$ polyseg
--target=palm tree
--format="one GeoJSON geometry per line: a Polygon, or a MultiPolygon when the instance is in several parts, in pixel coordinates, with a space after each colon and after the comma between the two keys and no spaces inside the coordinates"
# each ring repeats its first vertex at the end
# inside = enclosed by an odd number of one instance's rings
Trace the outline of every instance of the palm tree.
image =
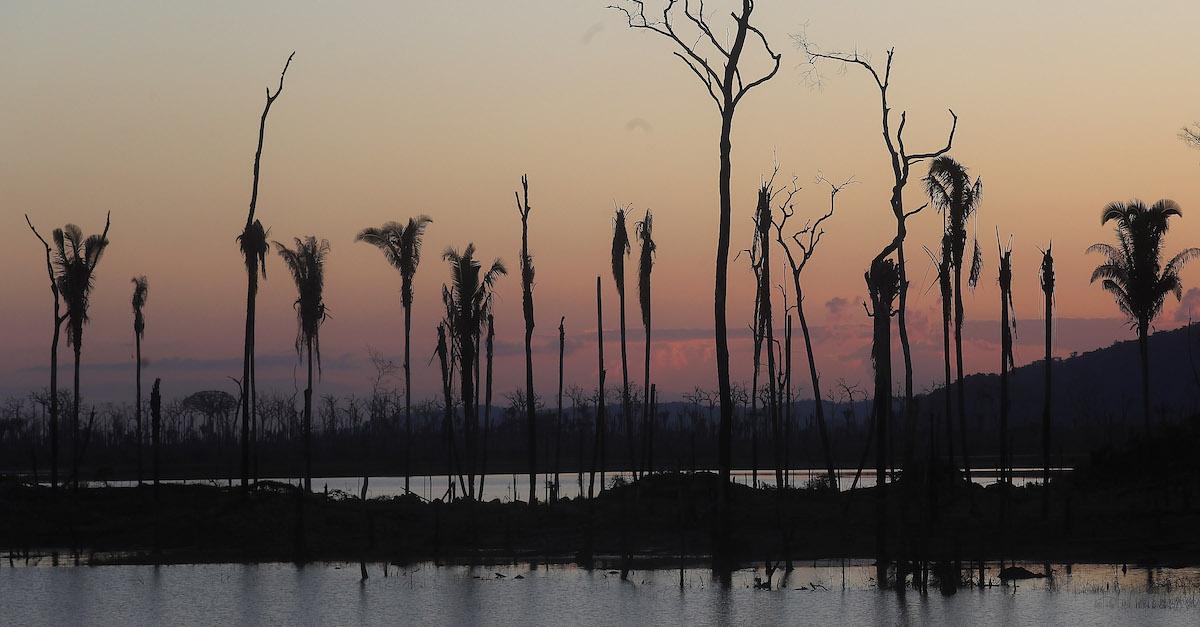
{"type": "Polygon", "coordinates": [[[298,330],[295,343],[297,354],[303,352],[307,359],[307,386],[304,392],[304,411],[303,420],[305,471],[304,484],[306,492],[311,492],[312,468],[311,438],[312,432],[313,358],[315,353],[319,375],[320,364],[319,329],[329,315],[323,300],[324,272],[330,246],[327,240],[319,240],[314,236],[294,239],[294,249],[278,241],[274,242],[276,250],[293,277],[298,293],[294,306],[297,312],[298,330]]]}
{"type": "Polygon", "coordinates": [[[1149,207],[1135,199],[1127,203],[1115,202],[1103,208],[1101,224],[1115,221],[1117,246],[1097,242],[1086,250],[1104,255],[1108,259],[1093,271],[1090,282],[1100,280],[1103,288],[1112,293],[1119,309],[1126,315],[1137,332],[1141,363],[1144,430],[1149,435],[1150,407],[1148,338],[1150,326],[1161,310],[1166,296],[1172,293],[1178,300],[1182,294],[1181,269],[1189,260],[1200,255],[1200,248],[1187,248],[1173,257],[1163,266],[1161,262],[1163,238],[1169,227],[1169,218],[1182,215],[1180,205],[1169,199],[1159,200],[1149,207]]]}
{"type": "Polygon", "coordinates": [[[652,427],[650,370],[651,362],[651,276],[656,250],[656,245],[653,239],[653,215],[648,209],[643,220],[635,224],[635,237],[640,241],[640,249],[638,273],[639,302],[641,311],[645,338],[644,367],[644,389],[645,393],[643,415],[643,437],[645,445],[644,457],[646,461],[645,468],[646,472],[653,472],[652,462],[653,456],[652,427]]]}
{"type": "Polygon", "coordinates": [[[143,464],[142,447],[143,441],[141,369],[142,371],[141,344],[144,333],[145,322],[143,312],[148,296],[148,280],[145,275],[132,278],[134,289],[131,301],[134,315],[133,330],[135,335],[136,375],[136,394],[135,415],[137,447],[137,480],[139,487],[142,483],[143,475],[143,464]]]}
{"type": "Polygon", "coordinates": [[[1049,512],[1049,496],[1051,436],[1052,378],[1052,332],[1053,298],[1055,283],[1054,262],[1051,243],[1043,253],[1040,269],[1040,282],[1044,296],[1045,349],[1043,414],[1042,435],[1043,461],[1042,518],[1046,519],[1049,512]]]}
{"type": "MultiPolygon", "coordinates": [[[[957,409],[959,422],[965,478],[970,481],[971,463],[967,439],[962,335],[964,312],[962,294],[962,276],[968,221],[977,211],[982,198],[982,181],[977,177],[972,181],[965,167],[950,156],[944,155],[932,160],[926,180],[926,189],[934,205],[944,212],[945,232],[949,237],[953,278],[955,349],[957,369],[956,374],[957,409]]],[[[977,283],[982,261],[981,250],[976,240],[974,247],[968,279],[971,288],[977,283]]]]}
{"type": "MultiPolygon", "coordinates": [[[[500,276],[508,273],[501,259],[496,258],[485,273],[475,255],[474,243],[469,243],[462,253],[452,248],[445,249],[442,258],[450,264],[452,287],[443,286],[443,299],[446,310],[448,336],[458,360],[461,386],[461,400],[464,411],[464,426],[466,441],[466,457],[470,464],[475,464],[475,438],[478,431],[478,406],[476,400],[474,374],[475,353],[479,345],[479,336],[491,310],[493,285],[500,276]]],[[[472,493],[474,482],[474,467],[470,466],[467,471],[472,493]]]]}
{"type": "Polygon", "coordinates": [[[432,220],[429,216],[420,215],[409,219],[405,225],[390,221],[377,228],[366,228],[358,233],[356,240],[372,244],[381,250],[389,264],[398,270],[401,276],[401,304],[404,311],[404,361],[405,383],[405,493],[409,492],[412,432],[411,415],[411,371],[410,366],[411,312],[413,300],[413,280],[418,267],[425,228],[432,220]]]}
{"type": "Polygon", "coordinates": [[[247,304],[246,308],[242,387],[242,417],[241,488],[248,490],[251,462],[251,423],[256,422],[257,410],[255,379],[255,320],[259,268],[266,279],[265,256],[269,249],[267,241],[267,230],[261,222],[255,218],[259,186],[261,158],[265,136],[266,121],[271,106],[281,93],[286,72],[295,53],[293,52],[288,58],[281,73],[278,86],[274,94],[267,90],[266,100],[261,116],[256,150],[252,173],[253,177],[251,194],[247,216],[243,230],[237,238],[247,272],[247,304]]]}
{"type": "Polygon", "coordinates": [[[42,237],[26,214],[26,220],[31,230],[43,245],[45,250],[45,263],[54,304],[53,309],[53,329],[50,359],[49,412],[49,435],[51,452],[50,471],[52,492],[57,493],[58,479],[58,452],[59,398],[57,381],[58,369],[58,350],[62,325],[67,316],[61,313],[61,294],[57,283],[50,244],[42,237]]]}
{"type": "Polygon", "coordinates": [[[630,405],[630,397],[626,345],[626,322],[624,265],[626,256],[630,253],[630,243],[626,223],[626,209],[618,208],[614,215],[611,254],[612,272],[618,295],[623,385],[622,392],[622,413],[628,442],[629,458],[629,467],[637,478],[637,464],[635,454],[635,437],[630,405]]]}
{"type": "Polygon", "coordinates": [[[73,489],[78,489],[80,455],[79,430],[80,395],[80,368],[84,325],[90,320],[88,314],[91,292],[94,285],[95,269],[109,242],[107,238],[110,221],[107,216],[103,234],[84,237],[80,228],[72,223],[54,230],[52,236],[55,248],[56,283],[66,305],[67,331],[68,345],[74,348],[74,386],[72,416],[73,449],[72,474],[73,489]]]}
{"type": "Polygon", "coordinates": [[[522,303],[525,326],[524,342],[525,358],[526,392],[525,406],[527,422],[529,478],[529,497],[528,502],[531,506],[536,503],[536,449],[537,445],[536,428],[536,410],[532,358],[532,336],[535,324],[532,292],[535,272],[532,259],[528,247],[528,219],[531,209],[529,203],[527,178],[524,174],[521,178],[524,202],[518,193],[514,192],[522,227],[521,246],[522,303]]]}

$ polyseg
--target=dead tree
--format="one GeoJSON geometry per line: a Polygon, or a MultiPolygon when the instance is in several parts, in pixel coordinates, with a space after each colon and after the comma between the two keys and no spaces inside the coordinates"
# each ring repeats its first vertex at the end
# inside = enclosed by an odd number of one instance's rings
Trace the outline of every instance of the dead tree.
{"type": "Polygon", "coordinates": [[[825,418],[818,370],[816,365],[811,336],[804,309],[804,296],[801,277],[825,233],[823,224],[834,215],[837,195],[843,188],[853,182],[851,178],[838,185],[821,178],[830,188],[829,209],[815,220],[807,223],[789,238],[785,238],[784,231],[788,220],[795,215],[793,200],[799,189],[795,184],[782,194],[779,206],[780,218],[776,226],[776,238],[784,252],[790,269],[796,298],[795,307],[804,341],[814,399],[814,410],[822,445],[830,488],[838,490],[838,481],[833,459],[828,426],[825,418]],[[799,250],[793,254],[792,244],[799,250]]]}
{"type": "Polygon", "coordinates": [[[265,256],[268,249],[265,226],[255,218],[260,180],[260,168],[267,117],[271,107],[282,91],[286,72],[295,53],[294,51],[288,58],[281,73],[278,86],[274,94],[267,87],[265,104],[262,112],[254,161],[252,189],[247,217],[244,228],[238,239],[247,273],[247,301],[243,366],[242,422],[241,487],[248,491],[250,473],[252,440],[251,425],[257,418],[257,411],[255,379],[255,317],[259,270],[265,275],[265,256]]]}
{"type": "Polygon", "coordinates": [[[741,13],[730,13],[733,21],[732,40],[728,45],[720,42],[703,11],[702,2],[694,12],[690,3],[667,0],[660,19],[648,19],[643,0],[630,0],[627,6],[614,7],[624,13],[629,27],[649,31],[665,38],[672,44],[673,52],[704,85],[720,115],[718,191],[719,195],[719,228],[715,262],[714,327],[717,373],[721,412],[718,441],[718,468],[720,476],[718,499],[718,522],[715,527],[714,564],[718,572],[725,572],[731,566],[729,536],[731,449],[734,406],[730,388],[729,355],[726,316],[726,302],[732,205],[731,194],[731,145],[732,127],[737,107],[747,93],[774,77],[780,67],[781,55],[774,52],[762,31],[750,23],[756,1],[741,0],[741,13]],[[752,78],[743,78],[741,66],[748,39],[757,39],[769,60],[770,69],[752,78]],[[697,35],[681,34],[675,28],[681,24],[697,35]]]}
{"type": "Polygon", "coordinates": [[[40,234],[32,224],[27,213],[25,217],[30,229],[44,246],[46,266],[51,291],[53,298],[53,329],[50,356],[49,421],[51,491],[56,493],[58,484],[58,455],[59,439],[58,434],[60,405],[57,382],[58,364],[58,348],[61,337],[61,328],[67,317],[61,310],[61,294],[55,276],[50,244],[40,234]]]}
{"type": "Polygon", "coordinates": [[[882,133],[894,179],[889,201],[896,224],[896,234],[893,241],[899,278],[897,325],[904,365],[904,401],[906,440],[905,462],[910,462],[915,444],[916,420],[916,406],[913,401],[913,382],[911,348],[907,329],[906,318],[908,284],[904,243],[907,235],[906,220],[925,207],[905,212],[903,194],[908,181],[912,165],[943,155],[951,149],[958,119],[953,110],[949,110],[953,122],[945,146],[932,152],[909,153],[905,145],[904,134],[906,123],[906,111],[901,111],[895,133],[891,127],[891,108],[888,98],[894,52],[894,47],[888,50],[882,75],[868,60],[857,52],[822,52],[802,34],[795,36],[796,45],[806,54],[808,63],[815,69],[818,61],[825,60],[863,67],[875,82],[880,97],[882,133]]]}
{"type": "Polygon", "coordinates": [[[521,182],[524,198],[514,192],[521,221],[522,229],[521,267],[522,285],[522,300],[525,329],[524,339],[525,361],[526,396],[525,403],[528,441],[529,505],[536,505],[537,465],[536,447],[537,443],[536,428],[536,408],[533,373],[531,340],[535,324],[532,292],[534,277],[534,267],[528,247],[528,218],[531,208],[529,204],[527,176],[522,175],[521,182]]]}
{"type": "Polygon", "coordinates": [[[890,561],[887,540],[886,496],[890,421],[892,401],[891,326],[890,318],[898,312],[893,306],[900,286],[899,270],[893,260],[882,253],[872,261],[869,271],[865,275],[871,306],[867,313],[873,322],[872,349],[872,359],[875,371],[873,408],[876,449],[876,554],[877,582],[880,587],[886,587],[888,568],[890,561]]]}

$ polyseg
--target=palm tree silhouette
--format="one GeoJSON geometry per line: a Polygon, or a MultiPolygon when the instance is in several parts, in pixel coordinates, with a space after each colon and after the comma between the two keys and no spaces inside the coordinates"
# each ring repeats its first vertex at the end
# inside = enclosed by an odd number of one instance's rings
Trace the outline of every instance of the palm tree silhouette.
{"type": "Polygon", "coordinates": [[[282,91],[286,72],[295,53],[293,52],[288,58],[281,73],[277,89],[273,95],[267,88],[266,100],[261,116],[253,169],[253,182],[247,217],[242,232],[237,238],[247,272],[247,304],[246,308],[242,387],[242,416],[241,487],[247,491],[249,484],[252,439],[251,422],[256,426],[257,404],[255,380],[255,320],[259,268],[266,279],[265,257],[269,247],[267,241],[267,230],[261,222],[255,218],[259,186],[261,158],[265,136],[266,120],[271,107],[282,91]]]}
{"type": "Polygon", "coordinates": [[[135,335],[136,381],[136,401],[135,408],[137,471],[137,484],[142,486],[143,476],[143,462],[142,447],[143,443],[142,398],[142,368],[141,345],[144,333],[145,321],[143,311],[148,295],[148,280],[145,275],[132,278],[134,289],[131,302],[134,315],[133,330],[135,335]]]}
{"type": "Polygon", "coordinates": [[[96,267],[109,243],[107,236],[111,220],[107,217],[103,234],[84,237],[80,228],[72,223],[54,230],[52,236],[55,248],[56,283],[66,305],[67,331],[68,345],[73,347],[74,357],[74,384],[72,415],[72,438],[73,444],[72,467],[72,482],[74,490],[78,490],[80,456],[79,427],[80,397],[80,368],[84,325],[88,322],[91,291],[94,285],[96,267]]]}
{"type": "Polygon", "coordinates": [[[622,373],[623,378],[622,399],[623,420],[627,436],[629,455],[629,466],[636,480],[637,474],[637,465],[635,453],[635,437],[631,412],[626,345],[625,273],[624,268],[625,258],[630,252],[630,243],[626,223],[626,209],[618,208],[614,214],[611,254],[612,273],[618,294],[622,373]]]}
{"type": "MultiPolygon", "coordinates": [[[[962,293],[962,281],[963,261],[967,238],[967,225],[969,220],[977,211],[982,198],[982,181],[977,177],[972,181],[965,167],[947,154],[932,160],[925,182],[927,191],[934,205],[944,212],[945,232],[949,237],[953,275],[955,350],[957,368],[956,373],[957,410],[959,422],[964,471],[968,483],[971,475],[971,463],[967,439],[962,335],[964,312],[962,293]]],[[[980,248],[976,240],[967,283],[972,287],[977,283],[982,261],[980,248]]]]}
{"type": "Polygon", "coordinates": [[[303,353],[307,359],[307,386],[304,392],[304,410],[303,421],[305,470],[304,487],[306,492],[311,492],[312,468],[312,454],[311,450],[312,428],[313,364],[315,351],[318,373],[320,373],[320,355],[319,332],[321,324],[328,318],[328,312],[323,300],[324,270],[330,247],[328,240],[318,240],[313,236],[294,239],[294,248],[289,248],[279,241],[273,242],[277,252],[290,272],[297,288],[298,296],[294,304],[297,314],[298,330],[294,347],[299,355],[303,353]]]}
{"type": "Polygon", "coordinates": [[[1200,248],[1187,248],[1173,257],[1163,266],[1161,262],[1163,238],[1169,227],[1169,218],[1182,215],[1180,206],[1174,200],[1162,199],[1147,207],[1142,201],[1134,199],[1127,203],[1113,202],[1102,210],[1101,225],[1114,221],[1118,245],[1096,243],[1086,250],[1104,255],[1107,259],[1093,271],[1089,282],[1100,280],[1103,288],[1113,294],[1117,306],[1128,318],[1137,332],[1141,364],[1144,430],[1149,436],[1150,406],[1148,338],[1150,326],[1161,310],[1167,295],[1172,294],[1179,300],[1182,295],[1182,284],[1179,273],[1188,261],[1200,255],[1200,248]]]}
{"type": "Polygon", "coordinates": [[[58,431],[60,406],[57,381],[59,345],[62,325],[67,316],[61,312],[61,295],[56,278],[51,246],[36,229],[26,213],[25,217],[30,229],[44,246],[46,268],[53,300],[53,330],[50,355],[49,414],[49,434],[51,454],[50,467],[51,485],[52,493],[57,494],[58,480],[58,450],[59,442],[58,431]]]}
{"type": "Polygon", "coordinates": [[[358,233],[355,240],[372,244],[381,250],[389,264],[398,270],[401,276],[401,304],[404,311],[404,361],[405,383],[405,493],[410,492],[412,427],[411,416],[411,370],[410,366],[411,318],[413,299],[413,281],[418,267],[425,228],[433,220],[424,214],[409,219],[405,225],[394,222],[388,222],[377,228],[366,228],[358,233]]]}
{"type": "MultiPolygon", "coordinates": [[[[476,400],[474,374],[475,353],[479,345],[479,336],[491,310],[492,302],[492,287],[497,279],[508,272],[503,263],[498,257],[485,272],[476,257],[474,243],[469,243],[463,252],[447,247],[442,258],[450,264],[452,284],[448,287],[443,285],[443,300],[446,311],[449,340],[453,345],[452,354],[458,358],[466,442],[466,459],[474,465],[475,440],[478,429],[478,408],[476,400]]],[[[474,467],[468,467],[469,486],[468,497],[474,490],[474,467]]]]}
{"type": "Polygon", "coordinates": [[[647,209],[644,219],[635,224],[635,236],[640,243],[640,250],[638,272],[639,303],[643,322],[645,341],[644,364],[644,393],[643,424],[644,458],[647,462],[643,465],[646,472],[653,472],[652,462],[653,456],[651,401],[651,374],[651,277],[656,251],[656,244],[653,239],[653,214],[647,209]]]}

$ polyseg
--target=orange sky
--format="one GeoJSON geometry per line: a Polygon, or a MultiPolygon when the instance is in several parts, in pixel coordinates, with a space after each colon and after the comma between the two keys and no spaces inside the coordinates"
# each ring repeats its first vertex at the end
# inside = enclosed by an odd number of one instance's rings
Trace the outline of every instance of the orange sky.
{"type": "MultiPolygon", "coordinates": [[[[352,12],[335,3],[4,3],[0,17],[0,205],[5,241],[0,260],[7,276],[0,336],[9,356],[0,367],[0,394],[45,385],[50,305],[41,248],[22,223],[26,210],[43,230],[72,220],[91,233],[113,212],[112,244],[100,267],[85,345],[85,393],[107,400],[131,395],[130,276],[146,273],[151,286],[145,347],[149,377],[163,376],[168,395],[209,387],[234,388],[224,377],[240,373],[245,276],[234,240],[244,220],[257,122],[264,95],[290,50],[297,50],[284,93],[270,115],[259,214],[276,240],[312,233],[332,241],[326,294],[333,317],[323,329],[327,390],[361,390],[369,385],[368,345],[397,356],[402,342],[397,277],[374,248],[352,242],[358,228],[423,212],[433,217],[417,282],[414,334],[415,380],[421,398],[435,394],[435,368],[425,368],[439,311],[438,291],[448,275],[439,251],[474,240],[485,258],[501,256],[515,268],[520,234],[512,193],[527,172],[531,188],[531,248],[535,256],[539,390],[551,399],[557,320],[565,314],[572,344],[567,380],[594,386],[594,276],[605,276],[607,332],[615,338],[616,311],[608,260],[610,214],[617,203],[655,210],[659,254],[654,279],[657,377],[666,397],[715,380],[710,333],[716,202],[716,112],[701,87],[660,38],[629,30],[605,2],[547,1],[358,4],[352,12]]],[[[826,201],[815,174],[861,181],[845,191],[822,248],[807,272],[808,310],[821,335],[818,356],[826,382],[869,382],[866,321],[860,305],[863,267],[895,227],[886,205],[891,176],[879,135],[876,93],[864,73],[827,68],[823,89],[809,87],[789,35],[802,31],[827,48],[897,49],[891,101],[909,114],[908,145],[915,151],[942,145],[950,106],[961,116],[953,154],[984,178],[986,192],[979,223],[987,262],[981,287],[966,299],[969,319],[997,318],[995,231],[1014,235],[1019,362],[1035,359],[1040,338],[1036,247],[1053,238],[1059,266],[1060,353],[1106,345],[1125,334],[1118,321],[1077,321],[1117,316],[1110,299],[1086,280],[1095,260],[1082,255],[1088,244],[1111,237],[1098,223],[1099,208],[1113,199],[1174,197],[1186,212],[1170,233],[1168,251],[1197,243],[1200,157],[1176,139],[1177,129],[1200,115],[1193,26],[1200,8],[1189,2],[1116,3],[801,3],[761,0],[756,20],[784,57],[780,75],[745,99],[734,129],[734,249],[748,247],[755,187],[775,159],[807,188],[799,195],[805,212],[816,213],[826,201]]],[[[912,306],[919,388],[930,385],[940,368],[938,304],[919,245],[935,245],[940,222],[931,211],[910,224],[912,306]]],[[[258,303],[263,379],[291,390],[294,286],[274,257],[258,303]]],[[[516,274],[498,285],[499,394],[518,385],[521,316],[516,274]]],[[[742,330],[749,323],[752,283],[743,258],[731,273],[730,327],[742,330]]],[[[970,370],[995,370],[997,328],[980,321],[968,345],[970,370]]],[[[631,378],[640,381],[640,319],[630,295],[631,378]]],[[[742,333],[734,346],[735,378],[748,380],[748,345],[742,333]]],[[[922,168],[915,170],[906,202],[920,205],[922,168]]],[[[616,345],[607,350],[609,381],[620,380],[616,345]]],[[[1158,326],[1176,326],[1179,318],[1171,304],[1158,326]]]]}

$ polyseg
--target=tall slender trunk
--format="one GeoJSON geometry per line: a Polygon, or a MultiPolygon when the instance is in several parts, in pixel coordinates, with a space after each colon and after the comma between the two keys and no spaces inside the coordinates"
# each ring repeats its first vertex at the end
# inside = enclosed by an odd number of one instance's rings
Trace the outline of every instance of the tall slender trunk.
{"type": "MultiPolygon", "coordinates": [[[[1001,349],[1000,394],[1000,479],[1003,484],[1011,485],[1011,477],[1009,473],[1008,446],[1008,422],[1010,405],[1009,400],[1009,373],[1012,351],[1012,344],[1011,330],[1009,326],[1009,315],[1008,300],[1010,286],[1006,286],[1002,277],[1001,290],[1001,349]]],[[[1006,266],[1002,266],[1002,273],[1006,266]]]]}
{"type": "Polygon", "coordinates": [[[622,367],[622,414],[628,448],[628,466],[634,478],[638,477],[638,464],[636,452],[636,436],[632,414],[628,372],[626,340],[626,316],[624,280],[622,275],[618,289],[621,363],[622,367]]]}
{"type": "MultiPolygon", "coordinates": [[[[714,569],[721,572],[727,571],[731,565],[729,541],[731,518],[731,469],[732,425],[734,408],[731,394],[726,316],[728,262],[730,241],[731,203],[731,133],[733,117],[733,106],[727,106],[723,111],[720,139],[719,196],[719,229],[716,253],[714,299],[714,328],[720,410],[720,420],[718,432],[718,470],[719,478],[717,510],[716,536],[714,543],[714,569]]],[[[726,96],[727,104],[732,99],[726,96]]]]}
{"type": "MultiPolygon", "coordinates": [[[[1043,478],[1042,485],[1042,518],[1047,520],[1049,512],[1049,497],[1050,475],[1052,394],[1052,346],[1053,282],[1048,287],[1043,277],[1043,287],[1045,294],[1044,322],[1045,326],[1044,382],[1042,433],[1043,478]]],[[[1048,250],[1045,257],[1050,260],[1050,272],[1053,272],[1052,259],[1048,250]]],[[[1046,267],[1045,261],[1043,266],[1044,272],[1046,267]]]]}
{"type": "Polygon", "coordinates": [[[243,369],[242,428],[241,465],[240,471],[241,487],[245,490],[249,486],[251,441],[250,425],[253,414],[254,395],[253,376],[253,366],[255,322],[255,312],[257,285],[257,264],[247,263],[248,282],[247,287],[247,305],[246,312],[243,369]]]}
{"type": "Polygon", "coordinates": [[[49,432],[51,453],[50,470],[52,492],[57,493],[58,484],[59,430],[60,407],[57,381],[58,371],[58,350],[61,334],[62,317],[59,313],[60,309],[59,300],[56,292],[55,297],[55,324],[52,338],[50,376],[50,411],[49,432]]]}
{"type": "Polygon", "coordinates": [[[601,277],[597,276],[596,285],[598,356],[598,387],[597,396],[595,444],[593,454],[592,472],[589,480],[588,497],[590,501],[594,496],[595,473],[598,465],[601,476],[601,491],[604,487],[605,451],[605,385],[606,373],[604,365],[604,352],[601,277]]]}
{"type": "Polygon", "coordinates": [[[411,462],[412,452],[412,435],[411,402],[412,391],[410,361],[411,327],[411,305],[404,305],[404,368],[405,390],[405,446],[404,487],[405,493],[410,493],[411,462]]]}
{"type": "Polygon", "coordinates": [[[304,392],[303,440],[304,460],[304,489],[306,493],[311,493],[312,489],[312,408],[313,382],[313,341],[311,337],[306,339],[307,365],[307,387],[304,392]]]}
{"type": "Polygon", "coordinates": [[[79,484],[80,445],[79,440],[80,385],[81,339],[78,330],[75,336],[74,351],[74,391],[72,415],[72,479],[73,491],[77,492],[79,484]]]}
{"type": "Polygon", "coordinates": [[[1148,442],[1150,437],[1151,410],[1150,383],[1150,369],[1148,349],[1149,321],[1138,321],[1138,338],[1141,369],[1141,379],[1143,410],[1144,434],[1148,442]]]}
{"type": "Polygon", "coordinates": [[[905,468],[912,468],[916,439],[917,409],[913,392],[913,371],[911,350],[906,321],[908,283],[907,279],[904,246],[906,231],[903,218],[901,216],[898,229],[896,250],[898,270],[900,278],[897,313],[897,328],[900,341],[904,371],[904,392],[905,468]]]}
{"type": "Polygon", "coordinates": [[[481,462],[479,468],[479,486],[477,492],[479,499],[483,500],[485,479],[487,472],[487,458],[489,447],[488,443],[491,427],[491,412],[493,385],[494,326],[494,316],[489,313],[487,317],[487,329],[486,344],[485,395],[483,437],[481,452],[481,462]]]}
{"type": "Polygon", "coordinates": [[[560,476],[563,408],[562,404],[564,372],[565,336],[565,317],[561,317],[559,331],[559,357],[556,426],[555,433],[554,489],[553,499],[557,500],[560,488],[560,476]]]}
{"type": "Polygon", "coordinates": [[[971,484],[971,460],[969,450],[966,410],[966,396],[964,378],[964,370],[962,344],[962,335],[964,312],[962,297],[962,276],[961,263],[956,263],[954,267],[954,309],[955,319],[954,323],[955,339],[956,371],[956,391],[958,404],[957,408],[964,474],[967,484],[971,484]]]}
{"type": "MultiPolygon", "coordinates": [[[[944,378],[945,382],[943,391],[944,401],[944,415],[946,434],[946,446],[948,463],[952,468],[955,464],[954,459],[953,426],[953,405],[951,391],[952,385],[950,323],[952,315],[952,298],[949,274],[943,278],[939,278],[941,295],[944,368],[944,378]]],[[[943,267],[941,272],[948,272],[948,268],[943,267]]]]}
{"type": "Polygon", "coordinates": [[[651,310],[650,303],[648,299],[645,305],[644,322],[645,349],[644,354],[644,388],[643,428],[644,456],[643,472],[654,473],[652,461],[653,455],[652,447],[653,447],[651,430],[653,417],[651,413],[652,404],[650,367],[651,363],[651,310]]]}
{"type": "Polygon", "coordinates": [[[523,298],[523,312],[525,324],[524,344],[525,354],[526,405],[529,487],[528,503],[532,506],[536,503],[537,445],[536,402],[535,398],[531,342],[535,323],[532,293],[533,271],[528,246],[528,217],[530,209],[528,201],[528,185],[526,176],[522,176],[522,187],[525,195],[524,206],[518,198],[518,208],[520,212],[522,225],[521,255],[523,298]]]}
{"type": "MultiPolygon", "coordinates": [[[[792,352],[792,340],[793,330],[791,313],[786,311],[785,328],[785,363],[783,415],[783,420],[785,429],[784,440],[784,449],[785,487],[789,487],[791,483],[790,447],[791,443],[792,411],[793,400],[792,395],[792,369],[793,365],[792,352]]],[[[833,489],[837,490],[836,474],[832,484],[833,489]]]]}
{"type": "Polygon", "coordinates": [[[152,451],[154,498],[157,502],[159,496],[159,488],[161,473],[161,398],[160,387],[161,379],[156,378],[152,388],[150,400],[152,451]]]}
{"type": "Polygon", "coordinates": [[[814,412],[817,422],[826,464],[826,469],[831,488],[837,491],[838,482],[832,452],[828,428],[823,408],[823,403],[818,371],[816,366],[811,337],[804,310],[803,295],[800,285],[799,273],[793,275],[795,288],[797,296],[796,309],[804,342],[813,393],[814,405],[814,412]]]}
{"type": "MultiPolygon", "coordinates": [[[[875,491],[877,582],[880,587],[886,587],[888,567],[890,561],[887,543],[887,518],[886,514],[889,426],[892,403],[891,391],[892,379],[890,319],[891,300],[878,294],[881,290],[871,287],[873,329],[872,356],[875,371],[874,384],[874,421],[876,448],[876,487],[875,491]]],[[[883,263],[875,263],[868,277],[868,284],[880,278],[879,267],[883,263]]]]}
{"type": "Polygon", "coordinates": [[[142,451],[143,439],[142,416],[142,381],[141,372],[142,368],[141,349],[141,335],[135,332],[135,356],[136,362],[135,366],[136,392],[135,418],[136,426],[137,486],[141,486],[143,482],[143,456],[142,451]]]}

